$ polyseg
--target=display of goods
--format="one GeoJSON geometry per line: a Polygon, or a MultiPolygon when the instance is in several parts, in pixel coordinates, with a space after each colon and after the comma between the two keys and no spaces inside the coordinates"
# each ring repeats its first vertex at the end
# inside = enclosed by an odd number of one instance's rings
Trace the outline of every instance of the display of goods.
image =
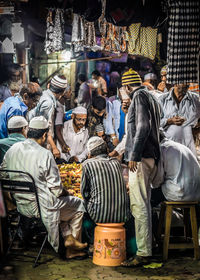
{"type": "Polygon", "coordinates": [[[61,179],[63,186],[75,196],[82,198],[80,191],[81,176],[82,172],[82,168],[81,164],[73,163],[71,164],[62,164],[58,165],[59,170],[61,179]]]}

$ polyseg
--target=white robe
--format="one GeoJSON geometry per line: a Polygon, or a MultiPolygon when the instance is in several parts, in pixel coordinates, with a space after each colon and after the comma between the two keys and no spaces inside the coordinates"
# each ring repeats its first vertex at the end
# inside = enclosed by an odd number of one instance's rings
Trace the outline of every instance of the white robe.
{"type": "MultiPolygon", "coordinates": [[[[41,210],[42,220],[48,231],[48,239],[53,248],[58,252],[59,240],[60,209],[67,205],[71,212],[74,208],[74,212],[85,211],[82,200],[72,196],[60,197],[63,189],[60,178],[58,168],[53,157],[52,153],[48,150],[42,147],[36,142],[30,139],[28,139],[23,142],[14,144],[6,153],[1,167],[4,169],[18,170],[30,173],[33,177],[38,191],[39,201],[41,210]]],[[[29,217],[38,216],[38,213],[35,195],[31,194],[17,194],[15,196],[18,211],[22,214],[29,217]]],[[[24,181],[28,180],[25,175],[22,176],[10,174],[10,178],[24,181]]]]}

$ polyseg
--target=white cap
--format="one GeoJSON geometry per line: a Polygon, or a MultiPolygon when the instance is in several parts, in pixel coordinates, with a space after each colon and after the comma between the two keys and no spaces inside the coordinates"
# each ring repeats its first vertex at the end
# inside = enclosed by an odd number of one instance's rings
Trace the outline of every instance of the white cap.
{"type": "Polygon", "coordinates": [[[67,79],[63,79],[61,78],[57,75],[53,77],[50,83],[52,85],[56,87],[57,88],[63,89],[63,90],[67,88],[68,84],[67,79]]]}
{"type": "Polygon", "coordinates": [[[82,106],[77,106],[79,107],[74,108],[72,112],[74,114],[87,114],[87,109],[86,108],[82,106]]]}
{"type": "Polygon", "coordinates": [[[105,143],[103,139],[102,138],[97,136],[94,136],[90,138],[87,143],[87,148],[89,152],[105,143]]]}
{"type": "Polygon", "coordinates": [[[149,74],[144,75],[144,81],[147,80],[157,80],[157,78],[156,74],[152,73],[147,73],[149,74]]]}
{"type": "Polygon", "coordinates": [[[36,117],[35,117],[32,119],[31,120],[29,124],[29,128],[36,129],[47,129],[49,126],[47,120],[44,118],[46,117],[40,116],[36,117]]]}
{"type": "Polygon", "coordinates": [[[8,121],[7,128],[8,126],[8,129],[22,128],[27,126],[28,124],[28,123],[24,117],[22,116],[12,116],[8,121]]]}
{"type": "Polygon", "coordinates": [[[97,132],[104,132],[105,128],[104,130],[103,124],[99,123],[101,124],[96,125],[95,130],[97,132]]]}

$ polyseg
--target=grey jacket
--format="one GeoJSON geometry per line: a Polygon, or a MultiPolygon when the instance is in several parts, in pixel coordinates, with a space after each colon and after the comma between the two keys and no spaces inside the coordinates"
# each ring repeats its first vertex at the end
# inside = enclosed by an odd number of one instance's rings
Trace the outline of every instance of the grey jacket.
{"type": "Polygon", "coordinates": [[[147,158],[154,158],[157,164],[160,156],[159,139],[160,113],[160,107],[153,95],[149,92],[147,88],[142,86],[135,90],[132,94],[133,98],[128,112],[127,135],[126,145],[125,152],[125,159],[127,162],[132,161],[141,161],[142,157],[147,158]]]}

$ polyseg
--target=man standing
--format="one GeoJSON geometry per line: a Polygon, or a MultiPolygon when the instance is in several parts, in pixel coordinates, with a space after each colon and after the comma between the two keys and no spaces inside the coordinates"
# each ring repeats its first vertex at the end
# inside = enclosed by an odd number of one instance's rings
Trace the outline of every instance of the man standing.
{"type": "Polygon", "coordinates": [[[89,84],[89,86],[93,89],[97,88],[97,92],[99,95],[103,95],[103,96],[107,94],[107,86],[106,82],[103,78],[98,70],[94,70],[92,73],[92,78],[94,81],[94,83],[93,84],[89,84]]]}
{"type": "Polygon", "coordinates": [[[71,94],[72,94],[70,86],[68,86],[64,92],[64,95],[60,97],[56,104],[56,109],[55,126],[55,130],[56,138],[60,145],[62,154],[63,153],[68,153],[69,149],[68,145],[65,142],[63,138],[63,133],[64,120],[66,108],[66,102],[69,102],[71,99],[71,94]]]}
{"type": "Polygon", "coordinates": [[[107,146],[103,139],[97,136],[95,136],[89,139],[87,146],[89,153],[88,159],[83,164],[81,186],[81,192],[86,204],[86,209],[91,219],[96,223],[116,223],[125,222],[128,217],[128,197],[126,188],[124,180],[122,174],[122,170],[120,164],[117,159],[112,159],[108,158],[107,153],[107,146]]]}
{"type": "Polygon", "coordinates": [[[28,118],[28,112],[36,106],[42,94],[42,91],[39,85],[31,82],[32,83],[24,84],[19,93],[19,95],[7,98],[4,102],[0,110],[0,139],[2,139],[6,137],[8,137],[7,125],[8,119],[12,116],[16,115],[20,115],[25,117],[28,118]]]}
{"type": "Polygon", "coordinates": [[[50,130],[48,136],[48,142],[52,151],[53,155],[57,158],[61,157],[60,156],[60,153],[56,146],[54,142],[54,127],[55,119],[56,105],[56,101],[60,99],[63,96],[68,84],[66,79],[65,76],[57,75],[52,78],[49,88],[50,89],[44,90],[41,98],[40,101],[35,109],[30,112],[29,120],[30,119],[34,118],[32,117],[40,116],[44,116],[48,121],[50,126],[50,130]]]}
{"type": "MultiPolygon", "coordinates": [[[[88,139],[88,131],[85,127],[86,122],[87,118],[87,112],[86,108],[80,106],[75,108],[72,112],[72,119],[67,121],[64,123],[63,132],[63,138],[68,148],[68,153],[61,153],[61,158],[67,161],[72,162],[81,162],[86,159],[88,152],[86,146],[88,139]]],[[[61,152],[61,147],[59,143],[57,143],[58,147],[61,152]]]]}
{"type": "Polygon", "coordinates": [[[90,89],[86,82],[86,77],[85,75],[80,73],[78,76],[78,81],[80,84],[79,90],[78,93],[77,102],[77,106],[82,106],[86,108],[87,109],[88,109],[91,103],[90,89]]]}
{"type": "Polygon", "coordinates": [[[171,85],[167,83],[167,68],[168,68],[166,64],[161,70],[160,74],[161,76],[161,81],[158,85],[157,88],[158,92],[163,93],[161,92],[165,93],[169,91],[171,87],[171,85]]]}
{"type": "MultiPolygon", "coordinates": [[[[60,178],[58,168],[51,152],[45,148],[49,126],[47,121],[43,116],[32,118],[29,124],[29,129],[27,135],[28,139],[23,142],[17,143],[10,148],[5,155],[1,168],[27,172],[33,176],[37,189],[41,210],[42,220],[48,232],[48,240],[57,253],[59,245],[59,224],[64,240],[64,244],[66,248],[66,258],[72,258],[76,256],[82,256],[85,254],[80,251],[88,245],[79,242],[81,233],[82,219],[84,211],[85,211],[82,200],[76,197],[70,196],[62,187],[60,178]]],[[[16,202],[18,211],[23,215],[29,217],[37,217],[38,213],[37,205],[35,195],[29,194],[16,194],[14,195],[16,202]]],[[[13,176],[17,180],[28,180],[25,175],[14,175],[9,174],[11,180],[13,176]]]]}
{"type": "Polygon", "coordinates": [[[158,162],[160,154],[159,149],[159,128],[160,120],[159,107],[155,99],[148,91],[146,87],[141,86],[142,81],[138,73],[131,69],[129,71],[125,72],[122,77],[122,84],[126,89],[132,100],[128,113],[127,137],[125,151],[125,159],[128,163],[129,169],[129,189],[131,211],[135,219],[135,227],[137,250],[135,258],[130,262],[122,263],[126,266],[137,266],[149,262],[149,258],[152,254],[152,235],[151,212],[150,197],[151,199],[151,189],[150,185],[152,177],[156,170],[156,165],[158,162]]]}
{"type": "Polygon", "coordinates": [[[92,101],[92,105],[90,107],[88,111],[88,115],[87,126],[89,134],[89,137],[95,136],[96,131],[96,127],[98,124],[102,124],[105,122],[106,108],[106,99],[102,96],[95,96],[92,101]]]}
{"type": "MultiPolygon", "coordinates": [[[[121,106],[120,111],[123,111],[125,118],[123,116],[122,121],[120,116],[120,118],[119,133],[121,129],[124,133],[122,135],[121,141],[114,149],[109,155],[111,157],[116,157],[124,155],[126,142],[127,134],[127,127],[128,111],[130,104],[130,98],[123,88],[121,88],[120,93],[121,102],[121,106]],[[120,128],[122,127],[123,129],[120,128]]],[[[121,112],[120,115],[121,117],[121,112]]]]}
{"type": "Polygon", "coordinates": [[[19,92],[20,88],[22,85],[22,79],[21,75],[22,71],[22,67],[18,64],[14,64],[14,63],[7,66],[2,66],[0,69],[0,73],[2,70],[1,77],[1,78],[5,76],[5,80],[1,82],[0,87],[0,103],[5,101],[8,97],[10,97],[16,93],[19,92]]]}
{"type": "Polygon", "coordinates": [[[196,152],[192,130],[196,125],[200,116],[200,105],[199,96],[195,93],[188,91],[188,85],[180,84],[176,84],[170,91],[166,93],[161,95],[159,99],[162,108],[161,121],[161,125],[167,138],[173,140],[182,144],[190,148],[192,152],[196,155],[196,152]]]}
{"type": "Polygon", "coordinates": [[[8,132],[8,138],[0,139],[0,164],[2,163],[3,159],[4,156],[8,149],[14,144],[18,142],[23,141],[26,139],[26,129],[28,125],[28,123],[24,117],[22,116],[12,116],[8,121],[8,126],[7,124],[8,132]]]}

